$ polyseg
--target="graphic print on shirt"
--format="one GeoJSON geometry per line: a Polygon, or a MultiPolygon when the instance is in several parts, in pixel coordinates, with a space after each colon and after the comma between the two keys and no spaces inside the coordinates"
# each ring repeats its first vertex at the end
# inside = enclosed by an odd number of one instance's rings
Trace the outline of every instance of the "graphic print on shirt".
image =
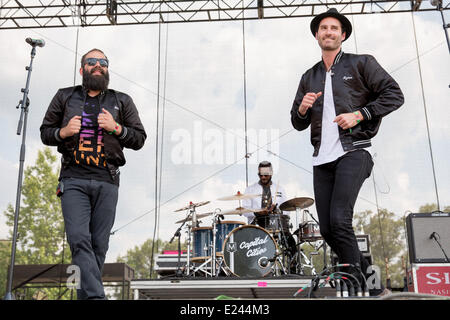
{"type": "Polygon", "coordinates": [[[80,137],[78,147],[74,152],[74,157],[77,164],[93,166],[102,168],[106,168],[106,162],[104,152],[103,133],[103,129],[98,126],[98,117],[100,109],[97,99],[92,98],[87,100],[82,115],[80,137]]]}

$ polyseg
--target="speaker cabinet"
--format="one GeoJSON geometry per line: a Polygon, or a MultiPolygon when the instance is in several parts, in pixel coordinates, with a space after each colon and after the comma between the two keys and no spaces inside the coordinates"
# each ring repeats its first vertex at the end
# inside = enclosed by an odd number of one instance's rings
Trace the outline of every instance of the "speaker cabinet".
{"type": "Polygon", "coordinates": [[[440,212],[435,212],[431,213],[411,213],[406,218],[407,237],[410,261],[412,263],[444,263],[450,261],[446,261],[446,256],[449,257],[450,253],[450,213],[440,212]]]}

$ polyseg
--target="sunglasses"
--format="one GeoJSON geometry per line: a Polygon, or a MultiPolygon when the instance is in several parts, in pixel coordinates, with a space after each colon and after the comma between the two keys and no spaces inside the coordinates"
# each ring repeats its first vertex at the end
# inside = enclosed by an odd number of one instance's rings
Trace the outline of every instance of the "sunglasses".
{"type": "Polygon", "coordinates": [[[101,58],[86,58],[84,62],[84,64],[88,64],[90,66],[95,66],[97,62],[98,61],[101,67],[108,67],[109,63],[107,59],[101,58]]]}

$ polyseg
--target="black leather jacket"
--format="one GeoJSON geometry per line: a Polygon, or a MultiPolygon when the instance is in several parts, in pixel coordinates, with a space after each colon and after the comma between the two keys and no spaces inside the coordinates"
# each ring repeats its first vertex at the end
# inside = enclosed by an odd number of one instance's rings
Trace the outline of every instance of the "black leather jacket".
{"type": "MultiPolygon", "coordinates": [[[[347,54],[340,51],[331,67],[332,77],[332,86],[336,115],[353,112],[360,111],[364,119],[350,130],[344,130],[339,127],[339,135],[344,151],[348,151],[371,146],[371,138],[376,135],[380,126],[382,117],[399,108],[404,102],[403,94],[398,84],[378,63],[372,55],[365,55],[347,54]]],[[[302,75],[302,77],[291,110],[291,122],[295,129],[300,131],[306,129],[311,123],[311,142],[314,147],[313,156],[317,156],[320,148],[322,119],[324,95],[319,97],[303,117],[297,112],[305,94],[309,92],[324,92],[326,73],[326,68],[322,60],[302,75]]]]}
{"type": "MultiPolygon", "coordinates": [[[[100,94],[100,107],[104,108],[110,112],[117,123],[119,123],[123,128],[121,135],[107,134],[103,134],[104,150],[108,168],[114,182],[118,184],[119,176],[119,167],[124,165],[126,161],[123,152],[123,148],[128,148],[136,150],[142,148],[146,139],[146,133],[139,117],[137,109],[129,95],[110,89],[100,94]]],[[[40,129],[42,142],[46,145],[53,146],[57,146],[57,150],[62,154],[61,163],[62,163],[61,170],[71,162],[73,157],[73,151],[79,140],[79,134],[67,138],[62,140],[59,134],[60,129],[66,126],[72,117],[77,115],[81,116],[84,108],[87,92],[82,86],[77,86],[59,89],[50,104],[45,115],[40,129]]]]}

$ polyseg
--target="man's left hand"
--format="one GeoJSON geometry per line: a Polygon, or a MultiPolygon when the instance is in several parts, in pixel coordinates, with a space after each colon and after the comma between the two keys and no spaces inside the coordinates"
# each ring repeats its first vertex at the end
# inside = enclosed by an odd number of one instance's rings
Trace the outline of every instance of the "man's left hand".
{"type": "Polygon", "coordinates": [[[336,122],[342,129],[346,130],[351,128],[357,125],[362,119],[362,117],[359,111],[358,110],[357,114],[353,113],[344,113],[339,115],[335,118],[333,122],[336,122]]]}
{"type": "Polygon", "coordinates": [[[112,132],[115,128],[116,127],[116,123],[113,117],[110,112],[109,112],[104,108],[102,108],[102,112],[99,114],[98,119],[98,125],[102,128],[108,132],[112,132]]]}

